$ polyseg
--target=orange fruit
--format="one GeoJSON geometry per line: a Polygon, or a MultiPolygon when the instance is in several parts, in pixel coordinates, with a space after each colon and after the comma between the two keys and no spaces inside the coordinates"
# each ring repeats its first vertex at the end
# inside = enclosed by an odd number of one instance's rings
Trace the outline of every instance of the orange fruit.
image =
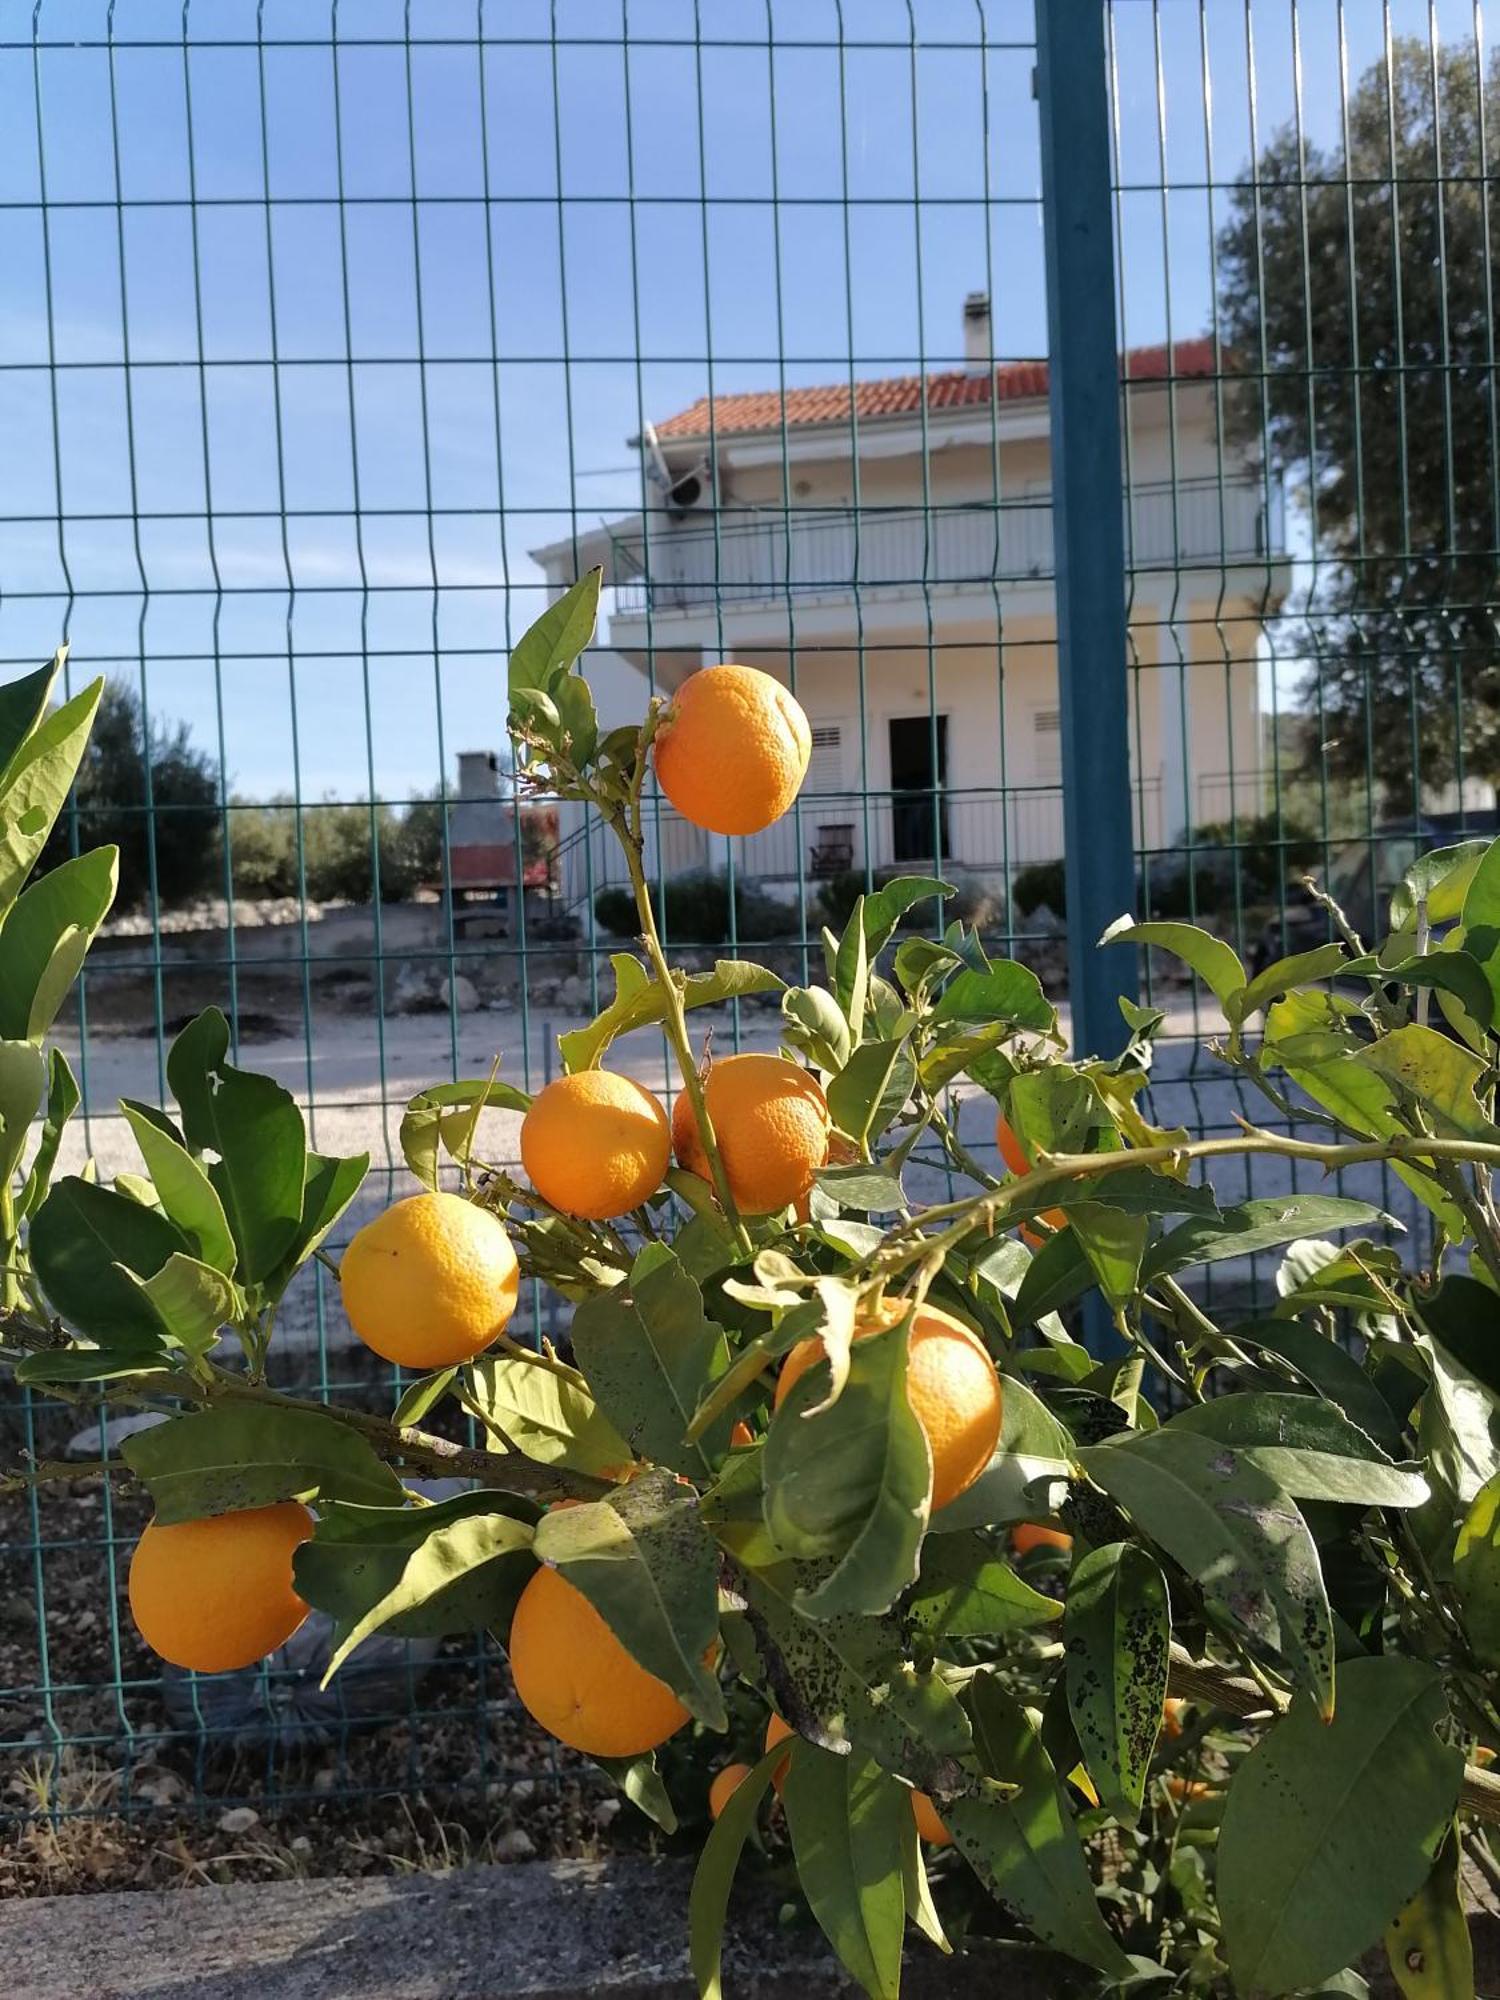
{"type": "Polygon", "coordinates": [[[750,1772],[750,1766],[742,1762],[734,1762],[724,1767],[716,1774],[711,1783],[708,1796],[711,1817],[716,1821],[720,1816],[734,1793],[750,1772]]]}
{"type": "Polygon", "coordinates": [[[554,1079],[534,1099],[523,1120],[520,1135],[521,1159],[534,1188],[554,1208],[583,1219],[604,1220],[629,1213],[659,1188],[671,1158],[671,1136],[666,1114],[658,1098],[632,1079],[606,1070],[588,1070],[554,1079]]]}
{"type": "Polygon", "coordinates": [[[1054,1548],[1066,1553],[1072,1549],[1072,1537],[1064,1532],[1038,1523],[1025,1522],[1014,1525],[1010,1532],[1011,1545],[1017,1555],[1024,1556],[1039,1548],[1054,1548]]]}
{"type": "Polygon", "coordinates": [[[344,1306],[354,1330],[379,1356],[405,1367],[424,1370],[469,1360],[502,1333],[517,1306],[518,1262],[505,1225],[492,1212],[454,1194],[427,1192],[398,1201],[355,1234],[340,1263],[340,1282],[344,1306]]]}
{"type": "MultiPolygon", "coordinates": [[[[1000,1114],[997,1121],[997,1144],[1002,1160],[1011,1173],[1017,1176],[1025,1176],[1030,1170],[1030,1163],[1018,1137],[1004,1115],[1000,1114]]],[[[1054,1208],[1040,1212],[1040,1219],[1054,1229],[1063,1229],[1069,1225],[1065,1210],[1054,1208]]],[[[1036,1232],[1027,1231],[1023,1223],[1022,1230],[1029,1240],[1035,1240],[1036,1232]]]]}
{"type": "Polygon", "coordinates": [[[1169,1795],[1178,1803],[1189,1803],[1212,1796],[1214,1788],[1206,1782],[1187,1779],[1176,1773],[1167,1776],[1166,1784],[1169,1795]]]}
{"type": "MultiPolygon", "coordinates": [[[[779,1742],[795,1736],[796,1731],[774,1711],[769,1718],[764,1740],[764,1750],[769,1751],[779,1742]]],[[[772,1783],[778,1795],[782,1792],[790,1764],[790,1755],[776,1763],[772,1776],[772,1783]]]]}
{"type": "Polygon", "coordinates": [[[1180,1737],[1183,1732],[1183,1718],[1187,1705],[1185,1699],[1169,1697],[1164,1700],[1162,1733],[1170,1738],[1180,1737]]]}
{"type": "MultiPolygon", "coordinates": [[[[971,1486],[991,1460],[999,1439],[1003,1402],[1002,1386],[993,1362],[975,1333],[941,1309],[924,1304],[917,1310],[911,1330],[907,1378],[907,1398],[928,1440],[933,1459],[932,1510],[936,1511],[971,1486]]],[[[784,1360],[773,1400],[778,1408],[797,1380],[826,1355],[821,1337],[816,1334],[793,1347],[784,1360]]],[[[900,1317],[901,1309],[891,1301],[882,1316],[854,1329],[856,1340],[880,1331],[900,1317]]]]}
{"type": "Polygon", "coordinates": [[[141,1636],[157,1655],[177,1666],[208,1674],[247,1667],[281,1646],[300,1626],[309,1610],[293,1586],[293,1553],[313,1532],[312,1516],[300,1502],[288,1501],[175,1524],[149,1523],[130,1558],[128,1590],[131,1611],[141,1636]]]}
{"type": "Polygon", "coordinates": [[[940,1817],[930,1797],[923,1792],[914,1791],[912,1797],[914,1817],[920,1838],[936,1846],[951,1845],[952,1837],[940,1817]]]}
{"type": "Polygon", "coordinates": [[[788,811],[805,777],[811,751],[811,731],[806,714],[791,693],[770,674],[744,665],[722,663],[695,672],[682,683],[664,712],[653,743],[657,782],[673,806],[692,824],[718,834],[749,835],[764,829],[788,811]]]}
{"type": "Polygon", "coordinates": [[[736,1422],[732,1428],[729,1440],[731,1447],[750,1447],[755,1442],[753,1433],[748,1424],[741,1420],[736,1422]]]}
{"type": "MultiPolygon", "coordinates": [[[[829,1119],[824,1091],[810,1072],[780,1056],[756,1053],[732,1056],[711,1064],[703,1086],[706,1104],[735,1205],[747,1215],[767,1214],[793,1203],[807,1193],[828,1155],[829,1119]]],[[[674,1101],[670,1126],[677,1159],[684,1168],[712,1181],[711,1169],[700,1139],[691,1098],[685,1089],[674,1101]]]]}
{"type": "Polygon", "coordinates": [[[512,1621],[508,1652],[516,1693],[534,1720],[561,1742],[588,1755],[609,1758],[637,1756],[657,1747],[687,1722],[688,1712],[674,1692],[635,1660],[587,1598],[554,1568],[540,1567],[522,1591],[512,1621]]]}

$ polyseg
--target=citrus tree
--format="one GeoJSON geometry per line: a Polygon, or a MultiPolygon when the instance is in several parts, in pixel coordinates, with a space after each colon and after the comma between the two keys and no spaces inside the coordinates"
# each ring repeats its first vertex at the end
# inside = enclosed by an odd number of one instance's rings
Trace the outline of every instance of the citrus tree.
{"type": "MultiPolygon", "coordinates": [[[[156,1509],[130,1564],[131,1610],[162,1657],[207,1673],[261,1659],[316,1605],[336,1626],[332,1674],[369,1634],[495,1633],[526,1709],[670,1831],[689,1764],[662,1745],[695,1745],[713,1814],[691,1896],[691,1952],[700,1992],[716,1995],[730,1881],[752,1836],[785,1856],[834,1951],[870,1995],[895,1994],[909,1926],[946,1949],[945,1925],[1026,1935],[1072,1962],[1076,1989],[1359,1993],[1353,1961],[1381,1940],[1407,1995],[1473,1993],[1459,1862],[1488,1868],[1500,1786],[1483,1768],[1500,1742],[1500,1224],[1495,1202],[1500,842],[1425,855],[1393,897],[1388,937],[1360,940],[1330,905],[1330,941],[1250,978],[1229,944],[1185,923],[1118,927],[1189,965],[1223,1014],[1213,1055],[1264,1098],[1272,1124],[1206,1140],[1152,1125],[1145,1093],[1160,1013],[1130,1006],[1121,1057],[1070,1056],[1037,978],[959,925],[915,924],[949,893],[938,879],[900,878],[859,899],[815,984],[795,988],[740,959],[684,975],[663,953],[643,861],[649,778],[697,826],[744,835],[788,809],[808,765],[808,722],[785,688],[744,666],[705,668],[633,726],[601,733],[580,661],[596,622],[597,571],[545,612],[510,658],[511,723],[521,768],[545,795],[586,801],[622,842],[644,954],[618,954],[612,1003],[559,1043],[564,1072],[534,1100],[496,1076],[440,1085],[412,1099],[400,1135],[415,1188],[355,1234],[337,1268],[355,1334],[410,1376],[390,1413],[296,1400],[267,1381],[279,1301],[354,1198],[368,1161],[313,1153],[290,1095],[232,1062],[225,1018],[209,1009],[170,1048],[171,1107],[125,1103],[140,1170],[52,1176],[72,1078],[40,1044],[108,899],[113,862],[88,855],[19,892],[81,752],[91,696],[48,714],[49,673],[0,691],[0,1068],[6,1268],[1,1340],[21,1383],[162,1413],[122,1449],[156,1509]],[[1377,1205],[1292,1182],[1385,1162],[1425,1214],[1424,1249],[1405,1263],[1377,1205]],[[743,994],[779,992],[780,1050],[704,1059],[695,1013],[743,994]],[[1258,1254],[1279,1259],[1272,1304],[1210,1312],[1201,1269],[1258,1254]],[[573,1308],[561,1348],[511,1337],[520,1276],[554,1287],[573,1308]],[[666,1034],[681,1076],[671,1113],[619,1065],[637,1033],[666,1034]],[[1235,1155],[1284,1162],[1277,1195],[1226,1203],[1211,1170],[1235,1155]],[[992,1100],[1000,1173],[970,1155],[952,1117],[957,1089],[992,1100]],[[487,1108],[521,1114],[519,1175],[484,1157],[487,1108]],[[924,1208],[910,1189],[934,1153],[966,1191],[924,1208]],[[1118,1337],[1103,1357],[1069,1331],[1094,1296],[1118,1337]],[[437,1471],[467,1484],[433,1505],[408,1482],[437,1471]]],[[[9,1477],[39,1485],[77,1469],[30,1462],[9,1477]]]]}

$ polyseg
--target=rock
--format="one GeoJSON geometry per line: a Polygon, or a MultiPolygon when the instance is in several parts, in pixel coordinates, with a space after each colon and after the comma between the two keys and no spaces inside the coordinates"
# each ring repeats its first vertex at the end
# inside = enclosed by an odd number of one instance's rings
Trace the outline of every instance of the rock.
{"type": "Polygon", "coordinates": [[[500,1788],[511,1801],[516,1804],[527,1802],[535,1795],[536,1789],[535,1782],[529,1779],[522,1779],[508,1786],[500,1788]]]}
{"type": "Polygon", "coordinates": [[[298,1835],[291,1841],[290,1846],[292,1852],[299,1855],[307,1855],[313,1851],[313,1843],[307,1835],[298,1835]]]}
{"type": "Polygon", "coordinates": [[[440,1004],[445,1008],[451,1007],[461,1014],[471,1013],[478,1010],[482,1004],[478,988],[466,974],[456,973],[450,977],[444,977],[439,992],[440,1004]]]}
{"type": "Polygon", "coordinates": [[[620,1813],[622,1802],[618,1797],[607,1797],[598,1802],[594,1810],[595,1822],[603,1825],[609,1825],[620,1813]]]}
{"type": "Polygon", "coordinates": [[[93,1460],[103,1456],[114,1456],[125,1439],[167,1420],[162,1414],[154,1412],[136,1412],[111,1418],[102,1425],[94,1424],[76,1433],[68,1440],[64,1454],[66,1458],[93,1460]]]}
{"type": "Polygon", "coordinates": [[[440,1003],[438,978],[433,969],[421,964],[406,962],[399,967],[391,986],[388,1005],[392,1013],[409,1014],[436,1010],[440,1003]]]}
{"type": "Polygon", "coordinates": [[[497,1860],[505,1862],[525,1861],[534,1857],[536,1853],[535,1843],[523,1829],[515,1828],[506,1832],[495,1841],[492,1851],[497,1860]]]}
{"type": "Polygon", "coordinates": [[[220,1831],[233,1836],[237,1836],[248,1832],[260,1823],[260,1816],[252,1807],[242,1806],[228,1809],[220,1815],[217,1823],[220,1831]]]}
{"type": "Polygon", "coordinates": [[[184,1796],[187,1787],[175,1772],[155,1766],[143,1766],[133,1774],[130,1788],[136,1797],[156,1806],[167,1806],[176,1802],[184,1796]]]}

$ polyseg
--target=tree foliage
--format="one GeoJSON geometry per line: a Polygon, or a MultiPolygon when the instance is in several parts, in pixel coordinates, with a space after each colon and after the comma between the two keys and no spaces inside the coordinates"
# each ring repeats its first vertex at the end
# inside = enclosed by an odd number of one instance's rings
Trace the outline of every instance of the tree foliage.
{"type": "Polygon", "coordinates": [[[1313,754],[1352,775],[1372,764],[1396,809],[1413,809],[1422,778],[1444,784],[1459,764],[1475,775],[1500,776],[1500,657],[1492,614],[1500,520],[1491,254],[1500,218],[1489,156],[1500,117],[1500,57],[1478,76],[1472,50],[1401,39],[1350,91],[1346,140],[1323,146],[1289,125],[1274,136],[1239,182],[1218,244],[1221,335],[1239,379],[1229,407],[1237,436],[1295,479],[1312,525],[1317,572],[1301,639],[1310,661],[1305,698],[1320,718],[1313,754]]]}

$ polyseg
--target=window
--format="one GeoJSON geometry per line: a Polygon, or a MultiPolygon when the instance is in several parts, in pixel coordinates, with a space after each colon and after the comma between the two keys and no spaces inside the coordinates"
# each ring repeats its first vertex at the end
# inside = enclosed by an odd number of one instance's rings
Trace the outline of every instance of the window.
{"type": "Polygon", "coordinates": [[[1032,738],[1031,770],[1027,775],[1032,783],[1052,784],[1061,782],[1060,707],[1037,707],[1031,712],[1032,738]]]}
{"type": "Polygon", "coordinates": [[[811,752],[808,770],[803,789],[805,794],[827,794],[840,792],[845,784],[842,751],[842,725],[838,723],[813,725],[811,732],[811,752]]]}

